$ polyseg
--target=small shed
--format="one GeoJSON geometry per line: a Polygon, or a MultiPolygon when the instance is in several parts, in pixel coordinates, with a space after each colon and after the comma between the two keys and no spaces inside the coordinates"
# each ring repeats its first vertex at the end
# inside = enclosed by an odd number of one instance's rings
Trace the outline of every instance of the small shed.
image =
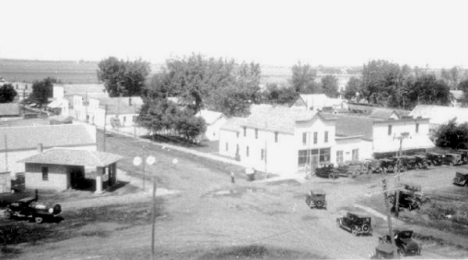
{"type": "Polygon", "coordinates": [[[96,193],[100,193],[105,189],[113,186],[117,181],[117,170],[116,163],[124,157],[118,155],[102,152],[84,150],[62,149],[52,149],[32,156],[19,161],[25,163],[25,183],[26,189],[41,189],[62,191],[70,188],[75,189],[82,189],[88,186],[88,180],[92,181],[96,193]]]}

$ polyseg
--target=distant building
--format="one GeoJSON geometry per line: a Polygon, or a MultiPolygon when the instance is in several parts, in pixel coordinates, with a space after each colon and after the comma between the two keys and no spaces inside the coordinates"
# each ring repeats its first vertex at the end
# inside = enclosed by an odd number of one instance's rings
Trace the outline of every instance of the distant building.
{"type": "Polygon", "coordinates": [[[3,120],[8,120],[17,118],[21,118],[21,108],[19,104],[17,103],[0,103],[0,121],[3,120]]]}
{"type": "Polygon", "coordinates": [[[206,123],[206,130],[204,134],[203,139],[209,140],[212,141],[219,140],[220,128],[226,123],[227,119],[227,117],[223,114],[224,113],[207,110],[202,110],[195,115],[204,119],[206,123]]]}
{"type": "Polygon", "coordinates": [[[220,127],[219,140],[220,140],[219,145],[219,154],[233,158],[239,158],[240,154],[239,155],[240,149],[240,137],[241,127],[245,122],[247,118],[235,117],[231,117],[220,127]]]}
{"type": "Polygon", "coordinates": [[[324,94],[301,94],[298,98],[293,104],[292,107],[299,108],[303,108],[307,110],[312,110],[319,111],[328,110],[330,111],[338,109],[348,109],[347,101],[340,98],[330,98],[324,94]]]}
{"type": "Polygon", "coordinates": [[[457,107],[461,107],[463,103],[464,97],[464,92],[461,90],[450,90],[450,94],[451,93],[453,97],[452,106],[457,107]]]}
{"type": "Polygon", "coordinates": [[[450,120],[455,119],[458,124],[468,123],[468,108],[456,107],[451,107],[431,105],[418,105],[411,111],[410,116],[417,118],[417,117],[428,118],[430,123],[430,130],[433,134],[442,124],[447,124],[450,120]]]}

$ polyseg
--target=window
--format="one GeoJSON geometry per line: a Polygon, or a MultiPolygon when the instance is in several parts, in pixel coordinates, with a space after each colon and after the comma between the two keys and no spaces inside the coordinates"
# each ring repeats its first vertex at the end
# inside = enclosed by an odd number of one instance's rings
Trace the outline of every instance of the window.
{"type": "Polygon", "coordinates": [[[338,151],[336,152],[336,156],[337,160],[336,158],[338,164],[342,163],[344,162],[343,155],[343,151],[338,151]]]}
{"type": "Polygon", "coordinates": [[[265,156],[264,152],[264,149],[261,149],[261,160],[264,160],[264,154],[265,156]]]}
{"type": "Polygon", "coordinates": [[[137,116],[133,116],[132,118],[132,122],[135,123],[137,120],[137,116]]]}
{"type": "Polygon", "coordinates": [[[325,131],[324,142],[327,143],[328,143],[328,131],[325,131]]]}
{"type": "Polygon", "coordinates": [[[275,132],[275,141],[277,144],[278,140],[278,132],[275,132]]]}
{"type": "Polygon", "coordinates": [[[331,150],[330,148],[326,148],[324,149],[320,149],[319,152],[319,161],[322,162],[330,162],[330,158],[331,150]]]}
{"type": "Polygon", "coordinates": [[[126,121],[126,116],[123,116],[123,123],[127,122],[126,121]]]}
{"type": "Polygon", "coordinates": [[[416,133],[419,133],[419,125],[417,122],[416,127],[416,131],[415,129],[416,133]]]}
{"type": "Polygon", "coordinates": [[[302,139],[302,143],[305,144],[307,143],[307,133],[303,133],[302,139]]]}
{"type": "Polygon", "coordinates": [[[303,166],[310,163],[310,150],[301,150],[299,151],[298,152],[298,164],[299,166],[303,166]]]}
{"type": "Polygon", "coordinates": [[[391,135],[392,133],[392,125],[389,125],[388,128],[388,135],[391,135]]]}
{"type": "Polygon", "coordinates": [[[225,150],[228,151],[228,142],[226,142],[225,146],[225,150]]]}
{"type": "Polygon", "coordinates": [[[239,132],[237,132],[236,135],[237,138],[239,138],[239,132]]]}
{"type": "Polygon", "coordinates": [[[243,131],[244,133],[243,134],[245,138],[246,136],[246,127],[243,127],[243,131]]]}
{"type": "Polygon", "coordinates": [[[249,146],[247,146],[246,149],[246,155],[248,158],[249,154],[249,146]]]}
{"type": "Polygon", "coordinates": [[[352,160],[354,161],[358,161],[359,159],[359,149],[353,149],[352,152],[352,160]]]}
{"type": "Polygon", "coordinates": [[[255,139],[258,139],[258,129],[255,129],[255,139]]]}
{"type": "Polygon", "coordinates": [[[316,132],[314,132],[314,144],[317,144],[318,137],[318,133],[316,132]]]}
{"type": "Polygon", "coordinates": [[[48,167],[41,167],[42,176],[42,180],[44,181],[48,181],[48,167]]]}

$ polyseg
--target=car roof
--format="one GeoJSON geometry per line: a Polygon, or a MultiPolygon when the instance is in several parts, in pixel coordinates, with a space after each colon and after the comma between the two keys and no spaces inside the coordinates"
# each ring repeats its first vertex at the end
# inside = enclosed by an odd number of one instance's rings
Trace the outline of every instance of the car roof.
{"type": "Polygon", "coordinates": [[[368,218],[372,217],[370,215],[366,215],[366,213],[353,211],[348,211],[349,214],[355,215],[360,218],[368,218]]]}
{"type": "Polygon", "coordinates": [[[315,194],[326,194],[326,193],[324,190],[320,189],[311,189],[311,193],[312,192],[315,194]]]}
{"type": "Polygon", "coordinates": [[[458,172],[458,171],[455,173],[463,175],[468,175],[468,172],[458,172]]]}

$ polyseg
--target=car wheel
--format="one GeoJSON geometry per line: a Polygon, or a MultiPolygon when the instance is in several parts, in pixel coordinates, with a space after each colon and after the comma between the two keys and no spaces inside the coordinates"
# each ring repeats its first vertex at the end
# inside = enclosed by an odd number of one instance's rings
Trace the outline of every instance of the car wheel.
{"type": "Polygon", "coordinates": [[[371,231],[370,230],[370,227],[367,225],[363,225],[362,227],[362,231],[367,232],[371,231]]]}
{"type": "Polygon", "coordinates": [[[393,172],[393,167],[392,166],[388,166],[387,169],[387,171],[391,172],[392,170],[393,172]]]}
{"type": "Polygon", "coordinates": [[[334,173],[330,173],[329,176],[330,179],[336,179],[337,178],[335,174],[334,173]]]}
{"type": "Polygon", "coordinates": [[[317,201],[316,200],[315,205],[320,208],[321,207],[323,207],[323,201],[317,201]]]}
{"type": "Polygon", "coordinates": [[[397,253],[400,257],[405,255],[404,251],[402,250],[404,249],[398,248],[397,251],[397,253]]]}
{"type": "Polygon", "coordinates": [[[354,228],[352,229],[352,233],[354,236],[358,236],[358,233],[356,229],[354,228]]]}
{"type": "Polygon", "coordinates": [[[353,178],[353,173],[352,172],[348,172],[347,175],[348,178],[353,178]]]}
{"type": "Polygon", "coordinates": [[[12,218],[12,214],[11,213],[8,209],[7,212],[6,210],[4,214],[5,218],[10,219],[12,218]]]}
{"type": "Polygon", "coordinates": [[[37,217],[34,217],[34,221],[39,224],[43,222],[43,218],[39,216],[35,216],[37,217]]]}

